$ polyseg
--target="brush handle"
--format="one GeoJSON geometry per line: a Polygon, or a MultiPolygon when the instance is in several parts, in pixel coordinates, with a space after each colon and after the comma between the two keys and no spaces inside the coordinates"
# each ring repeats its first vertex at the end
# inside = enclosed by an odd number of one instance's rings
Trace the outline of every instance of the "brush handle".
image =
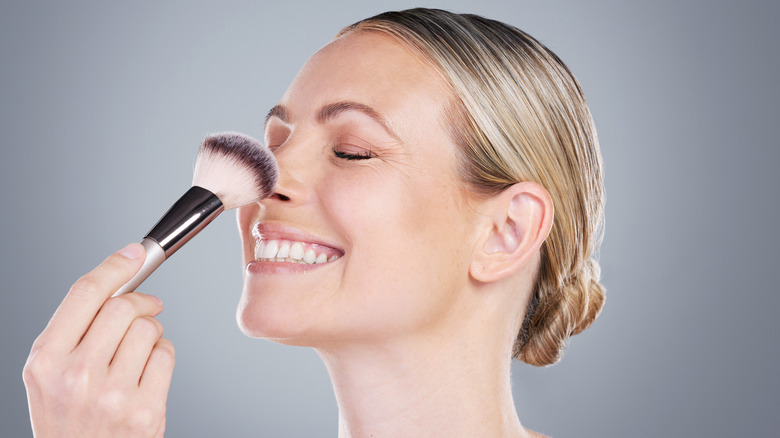
{"type": "Polygon", "coordinates": [[[199,232],[224,210],[224,206],[218,197],[207,189],[197,186],[193,186],[183,195],[173,205],[148,233],[141,243],[146,249],[146,259],[139,272],[113,295],[116,296],[133,291],[158,267],[169,257],[199,232]]]}
{"type": "Polygon", "coordinates": [[[166,256],[162,247],[152,238],[146,237],[140,242],[146,251],[146,257],[142,266],[135,276],[118,290],[117,290],[113,296],[118,296],[127,293],[132,292],[162,264],[166,260],[166,256]]]}

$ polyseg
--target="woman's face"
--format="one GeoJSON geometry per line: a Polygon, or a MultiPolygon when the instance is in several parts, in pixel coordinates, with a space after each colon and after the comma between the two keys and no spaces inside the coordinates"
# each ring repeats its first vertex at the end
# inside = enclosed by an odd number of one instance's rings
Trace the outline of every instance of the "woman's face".
{"type": "Polygon", "coordinates": [[[241,208],[238,215],[246,271],[237,320],[246,334],[292,344],[318,346],[347,341],[367,341],[441,331],[465,307],[460,293],[469,282],[468,267],[473,246],[475,213],[468,205],[468,196],[455,179],[455,147],[447,133],[444,108],[450,94],[434,70],[405,48],[383,34],[358,32],[336,40],[315,54],[305,65],[266,121],[265,142],[274,151],[281,170],[276,194],[257,205],[241,208]]]}

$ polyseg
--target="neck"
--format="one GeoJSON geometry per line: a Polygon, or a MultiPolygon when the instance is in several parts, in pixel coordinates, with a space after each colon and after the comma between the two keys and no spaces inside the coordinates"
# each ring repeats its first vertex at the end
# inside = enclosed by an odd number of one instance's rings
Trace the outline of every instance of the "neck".
{"type": "Polygon", "coordinates": [[[418,336],[414,339],[399,340],[318,350],[329,371],[339,407],[339,438],[368,437],[403,437],[424,436],[470,437],[476,436],[519,437],[527,436],[518,419],[512,397],[510,378],[510,352],[499,344],[506,340],[498,339],[492,343],[483,339],[450,336],[418,336]]]}

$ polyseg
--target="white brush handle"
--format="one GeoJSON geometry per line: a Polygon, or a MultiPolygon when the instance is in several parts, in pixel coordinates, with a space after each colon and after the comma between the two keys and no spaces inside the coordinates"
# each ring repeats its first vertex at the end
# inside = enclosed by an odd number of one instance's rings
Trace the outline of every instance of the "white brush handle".
{"type": "Polygon", "coordinates": [[[140,243],[146,250],[146,258],[141,268],[134,277],[119,289],[113,296],[118,296],[127,293],[132,292],[162,264],[166,259],[165,250],[153,239],[146,237],[140,243]]]}

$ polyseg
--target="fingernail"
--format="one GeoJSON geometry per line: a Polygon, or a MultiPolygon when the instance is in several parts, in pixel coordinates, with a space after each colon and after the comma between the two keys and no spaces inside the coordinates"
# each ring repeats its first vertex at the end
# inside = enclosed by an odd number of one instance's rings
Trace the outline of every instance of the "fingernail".
{"type": "Polygon", "coordinates": [[[155,301],[156,301],[159,306],[162,307],[163,303],[162,303],[161,299],[154,295],[148,295],[155,301]]]}
{"type": "Polygon", "coordinates": [[[142,251],[141,246],[137,244],[132,243],[125,246],[121,251],[120,249],[120,254],[130,259],[139,259],[142,255],[142,251]]]}

